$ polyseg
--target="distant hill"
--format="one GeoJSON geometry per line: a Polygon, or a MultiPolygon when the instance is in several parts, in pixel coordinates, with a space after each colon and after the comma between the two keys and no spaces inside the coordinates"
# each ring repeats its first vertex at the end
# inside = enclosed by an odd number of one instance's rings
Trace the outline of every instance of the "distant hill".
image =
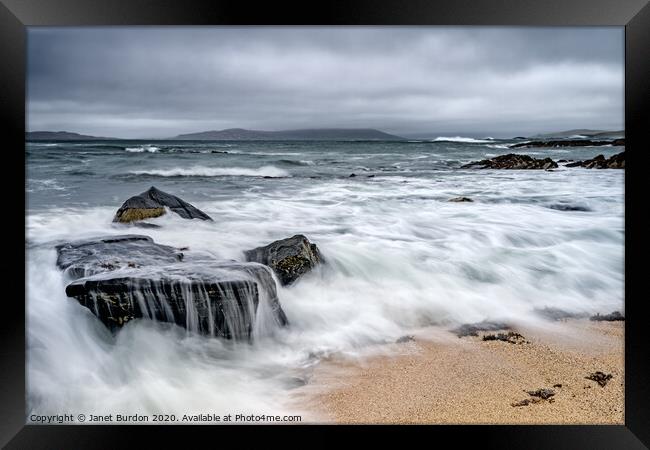
{"type": "Polygon", "coordinates": [[[348,140],[405,140],[404,138],[373,129],[307,129],[276,131],[269,131],[251,130],[234,128],[217,131],[209,131],[179,135],[170,139],[177,140],[339,140],[343,141],[348,140]]]}
{"type": "Polygon", "coordinates": [[[31,132],[26,132],[26,141],[47,140],[62,140],[66,141],[75,140],[113,140],[117,138],[100,137],[85,135],[80,134],[71,132],[63,131],[51,132],[53,131],[35,131],[31,132]]]}
{"type": "Polygon", "coordinates": [[[575,129],[571,130],[544,134],[540,134],[530,137],[537,139],[551,139],[574,138],[577,136],[584,136],[588,138],[600,138],[607,139],[624,138],[626,133],[622,130],[618,131],[590,130],[591,129],[575,129]]]}

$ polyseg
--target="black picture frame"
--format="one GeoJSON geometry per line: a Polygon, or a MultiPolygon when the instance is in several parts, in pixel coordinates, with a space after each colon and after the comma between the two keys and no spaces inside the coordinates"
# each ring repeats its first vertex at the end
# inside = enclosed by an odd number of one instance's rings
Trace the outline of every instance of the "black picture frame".
{"type": "Polygon", "coordinates": [[[588,448],[592,449],[645,448],[650,445],[650,380],[647,373],[650,358],[643,305],[641,264],[631,264],[648,258],[643,250],[644,232],[642,186],[644,159],[649,151],[643,132],[648,133],[650,90],[650,6],[647,0],[448,0],[434,2],[425,0],[356,0],[321,2],[258,2],[226,0],[200,1],[156,0],[0,0],[0,119],[5,131],[2,137],[3,162],[2,191],[6,213],[3,270],[6,289],[1,303],[0,444],[13,449],[66,448],[108,448],[127,447],[145,437],[148,447],[183,445],[203,439],[224,446],[223,433],[244,437],[240,442],[247,449],[249,432],[254,431],[257,436],[280,445],[322,443],[330,439],[340,441],[353,432],[378,440],[389,438],[414,445],[475,441],[483,447],[528,448],[588,448]],[[25,222],[18,221],[16,211],[25,210],[24,182],[25,162],[19,149],[24,148],[25,114],[26,27],[33,26],[73,26],[110,25],[436,25],[625,26],[625,119],[626,141],[625,206],[626,213],[625,330],[625,426],[327,426],[305,425],[291,427],[238,425],[213,427],[209,426],[47,426],[25,425],[25,306],[25,271],[16,263],[25,257],[25,249],[18,236],[25,236],[25,222]]]}

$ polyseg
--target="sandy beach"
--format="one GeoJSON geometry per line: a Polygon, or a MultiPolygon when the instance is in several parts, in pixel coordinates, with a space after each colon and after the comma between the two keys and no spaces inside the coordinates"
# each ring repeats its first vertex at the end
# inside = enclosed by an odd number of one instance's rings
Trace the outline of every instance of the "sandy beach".
{"type": "Polygon", "coordinates": [[[495,332],[481,332],[476,336],[458,337],[447,329],[430,328],[414,333],[412,341],[381,346],[374,350],[374,354],[355,357],[336,355],[319,364],[313,371],[308,385],[295,391],[295,400],[309,406],[313,414],[307,421],[320,423],[473,424],[624,424],[624,322],[595,322],[584,319],[571,319],[538,326],[517,327],[513,330],[524,336],[515,343],[500,341],[483,341],[483,335],[495,332]],[[604,386],[585,377],[597,371],[613,375],[604,386]],[[531,396],[539,389],[549,389],[531,396]]]}

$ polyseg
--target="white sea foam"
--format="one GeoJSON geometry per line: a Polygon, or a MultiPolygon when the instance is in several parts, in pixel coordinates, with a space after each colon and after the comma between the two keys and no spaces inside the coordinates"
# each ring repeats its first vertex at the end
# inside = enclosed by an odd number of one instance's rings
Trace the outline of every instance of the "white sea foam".
{"type": "MultiPolygon", "coordinates": [[[[366,182],[335,177],[321,181],[290,178],[286,190],[275,190],[278,183],[249,183],[256,189],[245,189],[229,195],[212,195],[215,184],[219,191],[228,183],[204,182],[205,196],[190,197],[170,189],[212,216],[216,222],[189,221],[171,213],[153,220],[163,227],[143,230],[115,228],[110,221],[123,198],[115,198],[112,207],[52,207],[28,213],[27,331],[28,335],[28,413],[46,414],[69,410],[90,413],[232,413],[301,414],[289,400],[286,383],[292,376],[304,376],[312,354],[340,351],[353,356],[371,344],[393,340],[422,326],[437,324],[447,327],[491,318],[521,322],[541,320],[533,312],[535,308],[554,307],[577,313],[606,313],[623,308],[624,268],[623,171],[504,171],[496,173],[449,171],[439,177],[382,177],[366,182]],[[190,335],[181,329],[141,320],[130,323],[114,338],[87,309],[65,296],[65,280],[55,266],[55,241],[129,232],[150,235],[156,242],[210,253],[220,259],[243,260],[242,251],[302,232],[320,247],[327,263],[289,287],[279,287],[278,296],[291,325],[273,338],[242,344],[190,335]],[[589,211],[565,211],[550,208],[556,203],[588,205],[589,211]],[[470,196],[474,203],[449,203],[449,197],[470,196]]],[[[153,169],[134,172],[163,176],[273,176],[285,172],[273,167],[252,168],[195,166],[176,169],[153,169]]],[[[390,166],[408,163],[397,159],[390,166]]]]}
{"type": "Polygon", "coordinates": [[[441,137],[434,138],[432,142],[445,142],[468,143],[487,143],[492,142],[492,139],[476,139],[474,138],[457,136],[453,137],[441,137]]]}
{"type": "Polygon", "coordinates": [[[139,153],[146,152],[155,153],[159,151],[160,149],[159,147],[151,146],[141,146],[137,147],[129,147],[125,148],[125,151],[135,153],[139,153]]]}
{"type": "Polygon", "coordinates": [[[216,167],[194,166],[195,167],[184,168],[162,169],[140,170],[131,171],[130,173],[136,175],[145,175],[165,177],[211,177],[234,176],[265,177],[284,177],[289,176],[288,172],[282,169],[272,166],[264,166],[256,169],[239,167],[216,167]]]}

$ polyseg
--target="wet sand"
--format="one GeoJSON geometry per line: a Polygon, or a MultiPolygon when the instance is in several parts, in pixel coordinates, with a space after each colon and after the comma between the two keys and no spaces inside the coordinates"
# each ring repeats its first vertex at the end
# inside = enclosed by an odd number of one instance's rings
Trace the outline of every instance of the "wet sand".
{"type": "Polygon", "coordinates": [[[431,328],[414,333],[415,340],[399,344],[387,344],[366,357],[333,356],[322,362],[314,369],[308,385],[294,391],[294,400],[309,408],[314,414],[305,420],[312,423],[479,424],[624,424],[624,322],[596,322],[572,319],[545,325],[521,327],[514,329],[525,337],[526,342],[483,341],[482,336],[491,332],[460,338],[446,329],[431,328]],[[585,377],[597,370],[613,376],[604,387],[585,377]],[[555,394],[547,399],[531,396],[526,392],[550,388],[555,394]],[[524,400],[529,400],[525,406],[512,406],[524,400]]]}

